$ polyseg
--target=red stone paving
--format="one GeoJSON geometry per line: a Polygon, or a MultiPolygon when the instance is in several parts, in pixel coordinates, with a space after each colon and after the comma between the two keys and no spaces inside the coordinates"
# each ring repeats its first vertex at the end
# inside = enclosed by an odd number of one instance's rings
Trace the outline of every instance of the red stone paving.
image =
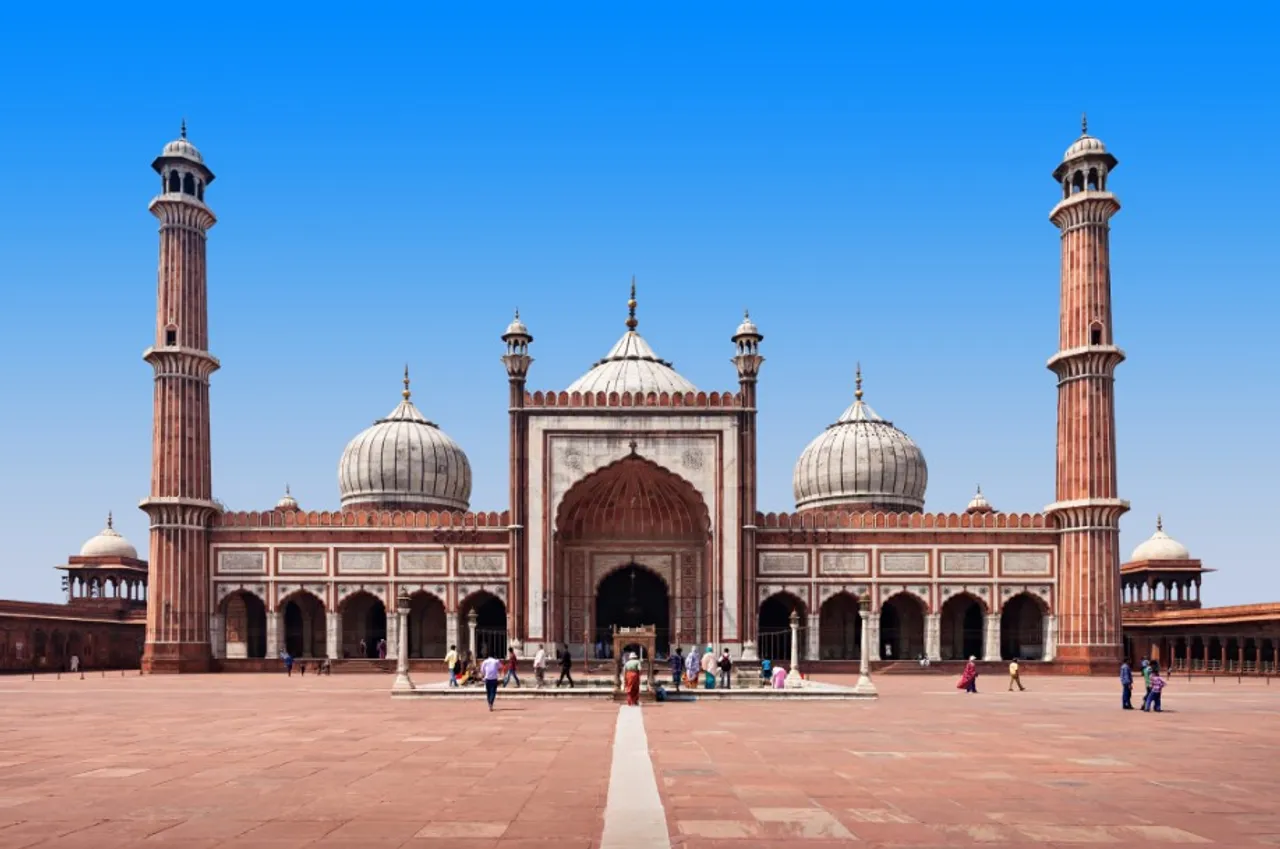
{"type": "MultiPolygon", "coordinates": [[[[0,847],[124,847],[204,849],[218,847],[538,847],[552,849],[599,846],[618,707],[606,702],[509,701],[489,715],[481,701],[391,700],[388,676],[309,677],[234,675],[173,678],[131,676],[124,678],[0,679],[0,847]]],[[[1001,681],[981,679],[979,696],[964,696],[943,677],[881,677],[879,702],[703,703],[644,706],[645,724],[673,847],[973,846],[1280,846],[1280,684],[1172,681],[1162,716],[1118,711],[1118,687],[1099,679],[1028,679],[1029,692],[1008,694],[1001,681]]]]}

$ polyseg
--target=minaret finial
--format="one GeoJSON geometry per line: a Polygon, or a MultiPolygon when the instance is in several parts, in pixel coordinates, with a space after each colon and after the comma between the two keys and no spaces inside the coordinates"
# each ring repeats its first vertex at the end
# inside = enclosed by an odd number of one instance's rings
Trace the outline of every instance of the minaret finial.
{"type": "Polygon", "coordinates": [[[107,521],[107,529],[113,529],[113,515],[111,511],[109,511],[107,521]]]}
{"type": "Polygon", "coordinates": [[[1158,513],[1157,520],[1157,532],[1163,532],[1162,516],[1158,513]]]}
{"type": "Polygon", "coordinates": [[[180,131],[180,135],[182,139],[187,139],[187,128],[185,118],[184,116],[181,121],[180,131]]]}
{"type": "Polygon", "coordinates": [[[1082,135],[1088,135],[1087,113],[1082,112],[1081,126],[1082,130],[1082,135]]]}
{"type": "Polygon", "coordinates": [[[519,321],[520,315],[518,307],[516,307],[514,311],[514,318],[519,321]]]}
{"type": "Polygon", "coordinates": [[[286,482],[285,495],[287,496],[291,496],[290,485],[286,482]]]}
{"type": "Polygon", "coordinates": [[[626,321],[626,325],[630,331],[634,331],[638,324],[636,313],[637,302],[636,297],[636,285],[635,276],[633,275],[631,281],[630,296],[628,302],[628,317],[626,321]]]}
{"type": "Polygon", "coordinates": [[[860,362],[856,364],[855,377],[855,399],[860,402],[863,396],[862,383],[862,374],[860,364],[860,362]]]}
{"type": "Polygon", "coordinates": [[[404,388],[402,392],[402,397],[407,401],[410,397],[410,385],[409,368],[406,363],[404,370],[403,384],[404,388]]]}
{"type": "Polygon", "coordinates": [[[983,495],[982,494],[981,486],[979,483],[976,488],[976,494],[979,496],[983,495]]]}

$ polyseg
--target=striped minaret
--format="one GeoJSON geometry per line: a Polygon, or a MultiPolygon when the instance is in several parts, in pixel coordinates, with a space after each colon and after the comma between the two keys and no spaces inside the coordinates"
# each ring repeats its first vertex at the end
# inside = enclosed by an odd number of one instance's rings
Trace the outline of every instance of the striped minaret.
{"type": "Polygon", "coordinates": [[[160,222],[156,340],[143,357],[155,369],[151,495],[139,505],[150,516],[149,594],[146,636],[142,665],[146,672],[198,672],[210,669],[209,617],[211,612],[208,528],[218,509],[211,491],[209,377],[220,365],[208,351],[206,256],[207,231],[217,220],[204,201],[205,190],[214,178],[197,149],[187,139],[184,121],[180,138],[168,144],[152,165],[161,177],[161,190],[148,207],[160,222]]]}
{"type": "Polygon", "coordinates": [[[1119,518],[1129,507],[1117,494],[1114,371],[1125,355],[1113,342],[1108,222],[1121,206],[1106,184],[1118,161],[1088,131],[1082,120],[1082,135],[1068,149],[1054,176],[1062,189],[1062,199],[1053,209],[1049,218],[1061,231],[1060,349],[1047,365],[1058,377],[1056,502],[1047,508],[1061,528],[1057,614],[1057,660],[1079,671],[1114,671],[1122,650],[1119,533],[1119,518]]]}

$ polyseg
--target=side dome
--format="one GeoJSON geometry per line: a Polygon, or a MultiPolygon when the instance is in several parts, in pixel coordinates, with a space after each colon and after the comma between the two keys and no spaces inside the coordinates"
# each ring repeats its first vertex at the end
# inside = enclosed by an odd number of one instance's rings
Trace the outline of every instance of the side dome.
{"type": "Polygon", "coordinates": [[[402,401],[391,413],[352,439],[343,452],[338,471],[341,500],[343,509],[364,506],[382,509],[467,511],[472,484],[469,461],[460,446],[432,422],[428,421],[410,401],[408,371],[406,367],[402,401]]]}
{"type": "Polygon", "coordinates": [[[863,401],[861,372],[859,367],[856,380],[855,402],[830,426],[807,446],[796,464],[793,482],[797,510],[832,508],[917,512],[922,511],[927,484],[927,465],[920,449],[907,435],[882,418],[863,401]]]}
{"type": "Polygon", "coordinates": [[[137,549],[114,529],[112,514],[108,513],[106,527],[98,534],[86,541],[80,550],[79,557],[113,557],[137,559],[137,549]]]}
{"type": "Polygon", "coordinates": [[[1186,546],[1170,537],[1163,531],[1162,518],[1158,516],[1156,532],[1148,539],[1135,548],[1130,558],[1131,562],[1146,561],[1156,561],[1187,560],[1191,559],[1190,553],[1186,546]]]}
{"type": "Polygon", "coordinates": [[[649,345],[637,331],[635,284],[633,277],[630,298],[628,302],[629,315],[626,321],[627,330],[605,357],[595,363],[589,371],[571,384],[566,391],[583,393],[610,392],[628,393],[649,392],[679,394],[698,391],[694,385],[674,370],[673,364],[658,357],[649,345]]]}
{"type": "Polygon", "coordinates": [[[299,506],[298,502],[291,494],[290,486],[286,484],[284,495],[278,501],[275,506],[275,510],[298,510],[299,506]]]}

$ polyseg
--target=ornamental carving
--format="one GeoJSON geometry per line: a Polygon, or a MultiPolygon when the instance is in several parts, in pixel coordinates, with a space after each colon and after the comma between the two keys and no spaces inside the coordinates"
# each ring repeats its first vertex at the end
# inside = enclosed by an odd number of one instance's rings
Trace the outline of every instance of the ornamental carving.
{"type": "Polygon", "coordinates": [[[1001,555],[1001,570],[1004,575],[1026,575],[1047,576],[1051,573],[1050,552],[1006,552],[1001,555]]]}
{"type": "Polygon", "coordinates": [[[266,575],[266,551],[218,551],[217,570],[219,574],[243,574],[266,575]]]}
{"type": "Polygon", "coordinates": [[[338,574],[384,574],[386,570],[386,553],[382,551],[369,551],[347,550],[338,552],[338,574]]]}
{"type": "Polygon", "coordinates": [[[867,552],[824,552],[820,554],[819,573],[824,576],[865,575],[869,574],[869,558],[867,552]]]}
{"type": "Polygon", "coordinates": [[[464,552],[459,555],[458,568],[458,575],[504,575],[506,571],[506,556],[502,553],[484,553],[464,552]]]}
{"type": "Polygon", "coordinates": [[[321,575],[326,573],[326,556],[324,552],[281,552],[279,556],[278,569],[279,574],[317,574],[321,575]]]}
{"type": "Polygon", "coordinates": [[[682,463],[685,468],[692,471],[700,471],[703,467],[704,463],[704,459],[701,451],[693,448],[689,448],[684,451],[682,457],[682,463]]]}
{"type": "Polygon", "coordinates": [[[870,596],[870,586],[863,584],[857,584],[855,585],[819,585],[819,603],[821,604],[834,597],[842,593],[847,593],[857,599],[870,596]]]}
{"type": "Polygon", "coordinates": [[[352,595],[361,592],[366,592],[383,602],[385,607],[387,600],[387,588],[385,584],[362,584],[338,584],[337,589],[337,596],[336,601],[339,605],[352,595]]]}
{"type": "Polygon", "coordinates": [[[990,565],[989,556],[986,552],[942,552],[941,557],[941,574],[945,576],[985,575],[989,574],[990,565]]]}
{"type": "Polygon", "coordinates": [[[808,565],[808,555],[804,552],[760,552],[759,557],[759,575],[807,575],[809,570],[808,565]]]}
{"type": "Polygon", "coordinates": [[[398,574],[407,575],[442,575],[447,574],[448,569],[445,551],[401,551],[397,553],[398,574]]]}
{"type": "Polygon", "coordinates": [[[266,605],[269,603],[266,584],[241,584],[220,583],[216,585],[216,598],[219,603],[228,596],[237,591],[242,590],[256,596],[266,605]]]}
{"type": "Polygon", "coordinates": [[[921,551],[919,552],[891,552],[882,554],[880,560],[880,573],[884,575],[928,575],[928,552],[921,551]]]}

